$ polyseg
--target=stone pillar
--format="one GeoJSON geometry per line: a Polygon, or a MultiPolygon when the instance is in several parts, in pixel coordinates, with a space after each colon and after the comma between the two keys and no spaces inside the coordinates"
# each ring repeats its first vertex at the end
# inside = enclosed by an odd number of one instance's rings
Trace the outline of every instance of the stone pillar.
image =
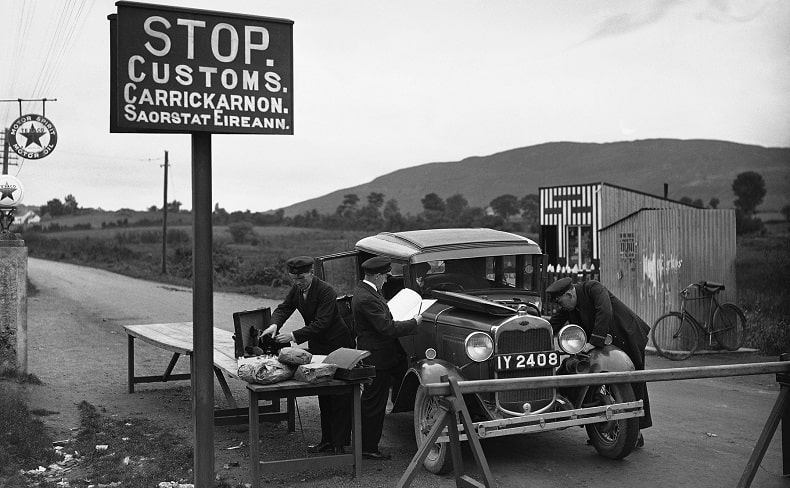
{"type": "Polygon", "coordinates": [[[12,368],[24,374],[28,374],[27,285],[27,250],[22,239],[16,234],[5,231],[0,233],[0,369],[12,368]]]}

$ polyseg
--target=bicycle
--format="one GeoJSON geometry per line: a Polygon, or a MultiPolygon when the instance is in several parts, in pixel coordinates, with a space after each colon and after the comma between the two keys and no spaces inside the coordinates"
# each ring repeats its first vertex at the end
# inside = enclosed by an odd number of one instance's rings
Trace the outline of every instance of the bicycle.
{"type": "Polygon", "coordinates": [[[691,356],[698,348],[701,340],[700,333],[707,334],[711,346],[715,337],[718,344],[725,349],[733,351],[741,347],[745,339],[746,321],[744,313],[735,303],[720,303],[716,298],[719,292],[725,289],[725,285],[706,281],[701,281],[689,285],[680,292],[681,302],[680,312],[670,311],[657,319],[651,331],[651,339],[659,355],[671,360],[683,360],[691,356]],[[702,324],[686,307],[687,301],[702,300],[709,299],[707,320],[702,324]],[[698,290],[696,296],[690,296],[694,288],[698,290]]]}

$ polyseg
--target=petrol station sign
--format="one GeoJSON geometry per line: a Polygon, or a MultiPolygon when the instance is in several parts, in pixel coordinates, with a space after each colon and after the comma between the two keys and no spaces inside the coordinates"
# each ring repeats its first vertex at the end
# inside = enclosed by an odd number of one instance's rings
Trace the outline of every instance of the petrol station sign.
{"type": "Polygon", "coordinates": [[[218,133],[272,134],[293,135],[293,21],[282,19],[119,1],[117,13],[109,16],[111,27],[111,132],[218,133]]]}
{"type": "Polygon", "coordinates": [[[15,207],[22,201],[24,190],[21,181],[13,176],[5,174],[0,175],[0,208],[5,207],[15,207]]]}
{"type": "Polygon", "coordinates": [[[9,148],[21,157],[28,159],[39,159],[47,156],[52,153],[57,143],[58,138],[58,134],[53,123],[48,119],[42,115],[34,114],[27,114],[21,116],[11,123],[8,129],[9,143],[9,148]]]}

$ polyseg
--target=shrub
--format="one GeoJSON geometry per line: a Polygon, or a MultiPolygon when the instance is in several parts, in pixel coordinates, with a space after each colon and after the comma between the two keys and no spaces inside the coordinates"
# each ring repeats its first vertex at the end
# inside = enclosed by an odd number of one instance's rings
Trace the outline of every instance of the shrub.
{"type": "Polygon", "coordinates": [[[228,230],[230,233],[234,243],[239,244],[244,243],[253,232],[253,226],[248,222],[241,221],[243,222],[234,222],[228,226],[228,230]]]}

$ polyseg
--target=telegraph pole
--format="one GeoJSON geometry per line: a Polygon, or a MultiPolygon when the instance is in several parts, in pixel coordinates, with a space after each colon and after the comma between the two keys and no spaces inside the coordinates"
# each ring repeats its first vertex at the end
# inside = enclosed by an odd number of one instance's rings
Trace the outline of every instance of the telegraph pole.
{"type": "Polygon", "coordinates": [[[163,212],[163,227],[162,250],[161,274],[167,274],[167,266],[166,262],[167,258],[167,200],[168,174],[168,169],[169,165],[168,158],[168,151],[165,151],[164,156],[164,164],[162,165],[164,168],[164,189],[163,212]]]}
{"type": "Polygon", "coordinates": [[[9,132],[7,128],[3,130],[3,152],[2,175],[8,175],[9,140],[9,132]]]}

